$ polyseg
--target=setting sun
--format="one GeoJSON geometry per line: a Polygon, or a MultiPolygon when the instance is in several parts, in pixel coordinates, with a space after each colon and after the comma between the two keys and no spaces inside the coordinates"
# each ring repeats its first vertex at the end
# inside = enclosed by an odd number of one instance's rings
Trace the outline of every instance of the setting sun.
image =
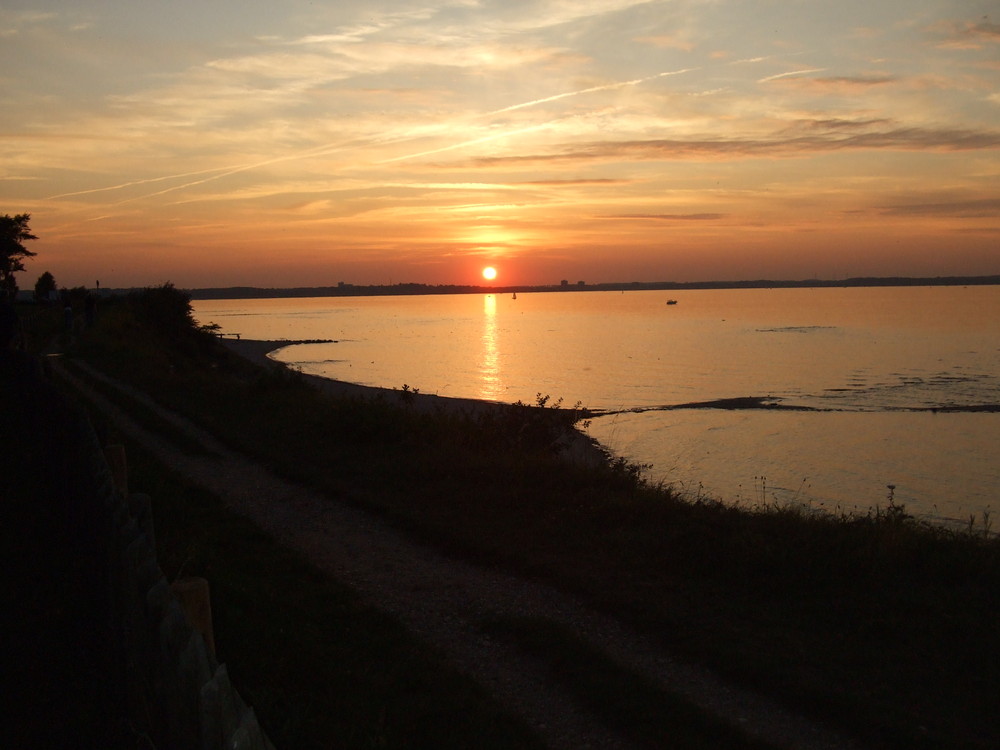
{"type": "Polygon", "coordinates": [[[483,278],[487,280],[494,280],[497,276],[497,270],[493,267],[487,267],[483,269],[482,274],[483,278]]]}

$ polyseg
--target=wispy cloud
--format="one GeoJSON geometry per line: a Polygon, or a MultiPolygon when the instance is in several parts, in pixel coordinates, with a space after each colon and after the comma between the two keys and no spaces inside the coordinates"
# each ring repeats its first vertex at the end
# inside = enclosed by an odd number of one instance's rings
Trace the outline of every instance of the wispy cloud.
{"type": "Polygon", "coordinates": [[[516,185],[540,186],[555,187],[578,186],[617,186],[629,184],[633,181],[627,179],[605,178],[595,178],[593,179],[562,179],[532,180],[516,183],[516,185]]]}
{"type": "Polygon", "coordinates": [[[489,24],[505,33],[532,31],[538,31],[588,21],[597,21],[636,7],[648,6],[650,0],[536,0],[523,6],[528,12],[505,12],[508,3],[503,0],[499,2],[476,3],[476,7],[490,17],[489,24]]]}
{"type": "Polygon", "coordinates": [[[9,28],[15,28],[28,25],[40,24],[55,20],[58,16],[56,13],[43,11],[15,11],[6,15],[6,26],[9,28]]]}
{"type": "Polygon", "coordinates": [[[293,45],[319,45],[324,46],[359,43],[380,33],[416,22],[426,21],[434,17],[436,10],[429,8],[420,8],[407,12],[374,12],[363,22],[342,27],[331,33],[311,34],[289,40],[286,44],[293,45]]]}
{"type": "Polygon", "coordinates": [[[948,49],[980,49],[987,45],[1000,44],[1000,24],[990,21],[987,16],[975,22],[965,21],[944,21],[933,26],[931,32],[946,38],[939,43],[940,47],[948,49]]]}
{"type": "Polygon", "coordinates": [[[794,77],[798,77],[814,73],[825,71],[827,68],[810,68],[806,69],[800,69],[776,74],[758,79],[756,83],[765,83],[786,78],[794,77]]]}
{"type": "Polygon", "coordinates": [[[692,41],[681,34],[662,34],[655,36],[641,36],[636,38],[636,42],[651,44],[657,47],[668,49],[676,49],[688,52],[696,48],[696,43],[692,41]]]}
{"type": "Polygon", "coordinates": [[[869,89],[898,82],[899,77],[884,73],[865,74],[807,78],[796,79],[796,83],[801,83],[817,91],[826,90],[840,92],[862,92],[869,89]]]}
{"type": "Polygon", "coordinates": [[[726,218],[727,214],[717,213],[693,213],[691,214],[625,214],[607,215],[602,218],[615,219],[639,220],[662,221],[714,221],[726,218]]]}
{"type": "Polygon", "coordinates": [[[900,204],[878,207],[880,214],[887,216],[946,216],[962,218],[1000,218],[1000,198],[995,199],[981,199],[934,203],[900,204]]]}
{"type": "Polygon", "coordinates": [[[555,127],[559,120],[550,121],[524,127],[507,129],[499,132],[473,139],[465,139],[435,148],[379,160],[377,164],[388,164],[415,159],[493,142],[499,140],[555,127]]]}
{"type": "Polygon", "coordinates": [[[518,162],[524,163],[610,161],[675,160],[727,160],[768,157],[791,158],[838,151],[861,150],[940,151],[990,150],[1000,148],[1000,130],[971,130],[907,127],[859,132],[844,132],[858,129],[849,124],[835,122],[818,132],[810,134],[791,134],[786,130],[765,138],[657,139],[633,141],[604,141],[569,147],[552,153],[499,157],[480,157],[475,162],[484,166],[518,162]]]}

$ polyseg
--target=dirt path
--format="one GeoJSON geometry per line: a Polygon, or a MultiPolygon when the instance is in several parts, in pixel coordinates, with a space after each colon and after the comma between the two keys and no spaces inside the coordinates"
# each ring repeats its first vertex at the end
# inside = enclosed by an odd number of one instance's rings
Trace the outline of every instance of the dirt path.
{"type": "Polygon", "coordinates": [[[205,447],[209,455],[191,456],[140,425],[54,361],[54,371],[115,420],[120,430],[188,479],[220,497],[227,506],[249,518],[286,545],[303,551],[318,568],[355,589],[371,604],[397,617],[413,632],[444,653],[455,666],[492,692],[500,704],[532,725],[553,749],[629,748],[635,745],[600,723],[575,701],[571,695],[545,677],[543,666],[514,647],[493,639],[479,627],[483,619],[514,615],[546,619],[572,628],[587,643],[750,735],[780,748],[811,749],[856,748],[856,744],[818,727],[763,698],[728,685],[703,669],[681,663],[611,618],[591,610],[559,591],[497,571],[476,567],[414,543],[373,516],[275,476],[179,416],[162,409],[140,393],[87,367],[85,372],[140,401],[205,447]]]}

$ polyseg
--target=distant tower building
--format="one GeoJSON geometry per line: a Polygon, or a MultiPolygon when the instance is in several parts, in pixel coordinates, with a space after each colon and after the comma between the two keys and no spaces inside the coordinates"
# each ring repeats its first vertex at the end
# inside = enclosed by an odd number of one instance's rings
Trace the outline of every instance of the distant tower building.
{"type": "Polygon", "coordinates": [[[561,286],[563,287],[567,287],[569,283],[568,280],[564,279],[562,280],[561,281],[561,286]]]}

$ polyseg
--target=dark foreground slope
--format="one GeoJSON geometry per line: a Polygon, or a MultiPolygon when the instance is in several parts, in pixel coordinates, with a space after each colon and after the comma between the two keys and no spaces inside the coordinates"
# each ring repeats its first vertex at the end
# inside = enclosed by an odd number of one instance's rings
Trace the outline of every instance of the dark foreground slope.
{"type": "MultiPolygon", "coordinates": [[[[752,513],[709,502],[692,503],[642,483],[639,471],[621,461],[600,469],[570,466],[555,454],[556,436],[571,412],[523,407],[485,415],[422,412],[377,401],[324,398],[293,374],[253,368],[192,327],[184,297],[167,288],[103,306],[96,327],[78,341],[72,353],[137,386],[273,470],[346,502],[372,510],[392,524],[452,554],[542,578],[633,624],[675,652],[765,692],[876,747],[988,748],[1000,743],[1000,719],[993,708],[1000,689],[996,636],[1000,551],[996,538],[973,529],[964,534],[921,526],[897,506],[863,517],[807,517],[785,508],[752,513]]],[[[562,642],[563,662],[553,664],[553,674],[583,685],[598,669],[599,655],[574,653],[571,636],[552,632],[545,623],[511,621],[496,624],[499,636],[550,652],[562,642]]],[[[211,538],[187,563],[189,571],[211,559],[211,538]]],[[[169,554],[184,562],[183,540],[169,554]]],[[[295,705],[324,699],[310,693],[295,705]]]]}

